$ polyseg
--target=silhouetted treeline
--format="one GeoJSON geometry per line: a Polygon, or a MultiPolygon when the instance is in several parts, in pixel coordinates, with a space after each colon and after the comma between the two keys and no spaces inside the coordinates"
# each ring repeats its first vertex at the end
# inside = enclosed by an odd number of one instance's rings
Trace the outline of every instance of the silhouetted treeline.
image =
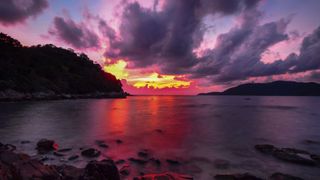
{"type": "Polygon", "coordinates": [[[46,92],[52,92],[56,94],[82,94],[100,92],[122,92],[122,87],[121,82],[112,75],[103,71],[100,66],[92,61],[84,54],[77,54],[70,50],[56,47],[52,44],[27,47],[22,46],[20,42],[3,33],[0,33],[0,91],[12,90],[23,93],[46,92]]]}
{"type": "Polygon", "coordinates": [[[244,84],[231,88],[228,89],[222,92],[220,92],[200,93],[199,95],[244,95],[267,96],[320,96],[320,84],[312,82],[304,83],[305,82],[283,81],[273,81],[275,82],[265,83],[254,83],[244,84]]]}

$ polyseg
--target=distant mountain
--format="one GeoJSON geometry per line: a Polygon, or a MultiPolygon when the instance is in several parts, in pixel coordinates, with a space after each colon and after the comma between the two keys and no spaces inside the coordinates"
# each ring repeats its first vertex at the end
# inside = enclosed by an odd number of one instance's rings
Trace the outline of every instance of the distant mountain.
{"type": "Polygon", "coordinates": [[[40,99],[73,98],[102,97],[124,97],[125,93],[123,92],[121,82],[112,75],[103,71],[100,66],[92,61],[84,54],[77,54],[72,50],[68,50],[56,47],[52,44],[40,46],[40,45],[28,47],[22,46],[20,42],[0,32],[0,100],[40,99]]]}
{"type": "Polygon", "coordinates": [[[222,92],[220,92],[200,93],[199,95],[246,95],[267,96],[320,96],[320,84],[315,83],[311,82],[307,83],[288,81],[274,81],[276,82],[266,83],[252,83],[240,85],[236,87],[230,88],[222,92]]]}

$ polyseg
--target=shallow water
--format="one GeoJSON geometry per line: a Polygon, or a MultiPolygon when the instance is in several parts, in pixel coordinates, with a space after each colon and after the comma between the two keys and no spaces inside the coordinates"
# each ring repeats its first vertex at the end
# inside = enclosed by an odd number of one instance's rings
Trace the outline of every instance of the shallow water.
{"type": "MultiPolygon", "coordinates": [[[[197,179],[211,179],[217,173],[237,173],[250,172],[258,176],[266,177],[275,172],[287,173],[309,179],[320,179],[320,167],[307,167],[283,162],[255,151],[254,144],[269,143],[281,147],[291,147],[303,149],[320,154],[320,144],[306,144],[305,140],[320,141],[320,97],[262,97],[220,96],[136,96],[125,99],[70,100],[28,102],[12,102],[0,103],[0,142],[16,144],[19,150],[36,156],[34,148],[37,141],[42,138],[54,139],[58,143],[60,148],[74,148],[68,155],[79,154],[79,148],[86,147],[92,147],[99,148],[102,152],[102,156],[98,159],[111,158],[115,160],[137,157],[137,152],[142,149],[148,149],[152,157],[159,158],[162,162],[160,167],[150,162],[144,166],[132,164],[128,161],[118,166],[120,168],[128,164],[131,170],[130,177],[140,173],[172,171],[193,175],[197,179]],[[104,140],[110,147],[106,150],[95,145],[95,140],[104,140]],[[179,160],[183,165],[170,165],[165,161],[169,158],[179,160]],[[217,167],[217,161],[227,160],[231,164],[226,167],[217,167]],[[30,140],[31,144],[19,144],[23,140],[30,140]],[[124,143],[118,144],[114,141],[120,138],[124,143]],[[157,131],[159,128],[162,132],[157,131]]],[[[75,161],[67,163],[82,167],[89,159],[81,158],[75,161]]],[[[65,163],[64,159],[52,156],[55,160],[50,160],[45,163],[65,163]]]]}

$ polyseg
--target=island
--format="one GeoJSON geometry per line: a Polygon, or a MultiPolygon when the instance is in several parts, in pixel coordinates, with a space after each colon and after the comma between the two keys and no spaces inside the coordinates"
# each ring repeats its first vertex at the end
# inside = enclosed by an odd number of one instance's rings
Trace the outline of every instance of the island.
{"type": "Polygon", "coordinates": [[[88,98],[97,98],[126,97],[126,93],[123,91],[121,82],[113,75],[103,71],[100,65],[90,60],[86,54],[80,53],[76,53],[71,49],[64,49],[51,44],[31,46],[30,47],[24,46],[17,40],[3,33],[0,33],[0,101],[13,100],[32,100],[55,99],[88,98]]]}
{"type": "Polygon", "coordinates": [[[201,93],[197,95],[230,95],[253,96],[320,96],[320,84],[312,82],[308,82],[306,83],[302,82],[286,81],[273,81],[275,82],[265,83],[252,83],[244,84],[234,87],[228,89],[222,92],[217,92],[201,93]]]}

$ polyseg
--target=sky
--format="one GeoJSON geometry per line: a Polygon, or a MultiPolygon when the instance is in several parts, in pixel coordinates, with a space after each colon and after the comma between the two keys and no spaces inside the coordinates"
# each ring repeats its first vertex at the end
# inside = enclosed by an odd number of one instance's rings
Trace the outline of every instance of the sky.
{"type": "Polygon", "coordinates": [[[103,70],[113,74],[122,81],[124,90],[132,94],[191,95],[203,92],[220,91],[244,83],[254,83],[282,80],[309,82],[320,82],[320,0],[314,0],[144,0],[38,0],[0,0],[0,31],[7,34],[20,41],[27,46],[39,44],[50,44],[80,52],[84,52],[94,61],[100,64],[103,70]]]}

